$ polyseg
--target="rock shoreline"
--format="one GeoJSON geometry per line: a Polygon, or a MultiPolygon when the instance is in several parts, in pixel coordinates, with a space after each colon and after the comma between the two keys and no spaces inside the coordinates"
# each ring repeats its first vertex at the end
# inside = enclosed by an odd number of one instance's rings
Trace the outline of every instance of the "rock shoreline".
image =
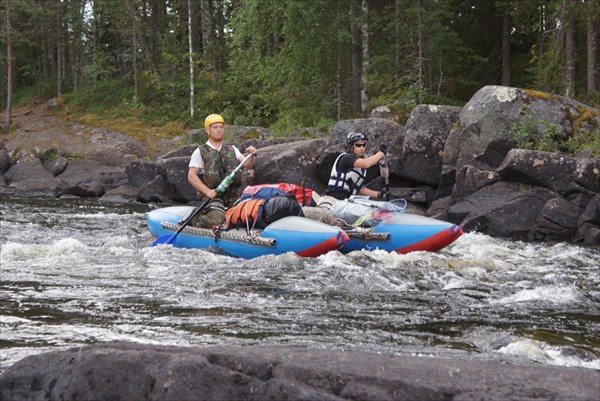
{"type": "Polygon", "coordinates": [[[30,356],[16,363],[0,375],[0,399],[5,401],[46,400],[50,399],[71,400],[254,400],[320,400],[454,400],[597,400],[600,388],[597,371],[574,368],[508,365],[490,362],[455,360],[428,357],[402,356],[284,347],[200,347],[190,348],[121,343],[103,343],[94,345],[30,356]]]}
{"type": "MultiPolygon", "coordinates": [[[[550,126],[561,138],[568,138],[577,130],[600,136],[600,110],[559,96],[517,88],[488,85],[478,91],[463,108],[437,105],[418,105],[403,127],[379,108],[368,118],[339,121],[326,133],[313,129],[300,130],[287,138],[276,138],[268,130],[258,127],[228,127],[232,134],[230,141],[244,148],[250,144],[260,148],[254,171],[247,182],[256,184],[288,182],[308,187],[320,192],[324,189],[334,160],[344,147],[347,132],[358,131],[367,133],[371,151],[383,141],[392,143],[389,152],[391,197],[408,200],[408,212],[425,215],[461,225],[467,231],[482,232],[491,236],[528,241],[572,241],[595,245],[600,245],[600,159],[587,156],[585,152],[576,157],[546,152],[517,149],[513,134],[526,125],[540,134],[550,126]]],[[[114,202],[190,203],[198,200],[194,191],[187,181],[187,164],[196,145],[182,145],[183,139],[162,143],[163,155],[147,161],[148,152],[140,144],[121,134],[78,126],[73,128],[75,140],[61,142],[58,150],[42,139],[47,136],[42,126],[37,136],[22,131],[20,136],[27,136],[29,147],[13,138],[0,147],[0,194],[21,196],[92,197],[114,202]]],[[[384,188],[376,166],[368,171],[368,186],[376,190],[384,188]]],[[[193,130],[187,140],[194,143],[205,141],[200,130],[193,130]]]]}

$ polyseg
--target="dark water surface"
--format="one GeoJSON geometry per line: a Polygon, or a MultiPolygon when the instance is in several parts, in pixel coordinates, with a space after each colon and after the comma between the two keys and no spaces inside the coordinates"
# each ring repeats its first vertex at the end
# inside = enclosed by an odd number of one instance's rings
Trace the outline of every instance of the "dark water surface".
{"type": "Polygon", "coordinates": [[[103,341],[121,341],[192,346],[215,345],[278,345],[401,354],[413,354],[548,365],[575,366],[600,370],[600,249],[567,244],[537,244],[500,240],[480,234],[466,234],[442,252],[401,255],[376,252],[331,253],[309,260],[291,254],[242,260],[198,250],[176,249],[168,246],[148,247],[152,241],[144,223],[148,205],[117,205],[86,200],[24,199],[0,197],[1,250],[0,305],[0,370],[28,355],[103,341]]]}

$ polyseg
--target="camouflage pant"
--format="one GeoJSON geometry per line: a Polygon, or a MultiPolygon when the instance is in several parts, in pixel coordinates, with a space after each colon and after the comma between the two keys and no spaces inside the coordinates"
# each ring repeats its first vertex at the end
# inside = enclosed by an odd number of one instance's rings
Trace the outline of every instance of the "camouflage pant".
{"type": "Polygon", "coordinates": [[[200,212],[190,221],[190,225],[195,227],[206,228],[212,228],[220,225],[225,222],[225,207],[223,202],[221,199],[215,198],[210,201],[201,212],[200,212]]]}

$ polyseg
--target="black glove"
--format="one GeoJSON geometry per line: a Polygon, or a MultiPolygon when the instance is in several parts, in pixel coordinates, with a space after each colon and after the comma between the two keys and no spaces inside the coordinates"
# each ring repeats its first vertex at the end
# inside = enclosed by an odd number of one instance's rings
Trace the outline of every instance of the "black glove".
{"type": "Polygon", "coordinates": [[[386,191],[385,189],[378,192],[378,198],[381,199],[386,199],[388,198],[390,193],[391,193],[391,190],[387,189],[386,191]]]}
{"type": "Polygon", "coordinates": [[[380,145],[379,150],[385,154],[386,154],[390,146],[391,145],[387,142],[382,142],[380,145]]]}

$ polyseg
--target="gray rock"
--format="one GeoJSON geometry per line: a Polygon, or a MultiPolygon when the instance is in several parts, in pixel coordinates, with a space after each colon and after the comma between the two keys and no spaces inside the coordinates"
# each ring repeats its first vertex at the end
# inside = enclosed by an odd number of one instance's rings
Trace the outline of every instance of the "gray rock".
{"type": "Polygon", "coordinates": [[[8,169],[10,167],[11,163],[10,157],[3,143],[0,142],[0,174],[4,174],[8,169]]]}
{"type": "Polygon", "coordinates": [[[546,93],[516,88],[497,86],[486,86],[478,91],[469,101],[460,113],[459,126],[450,133],[444,151],[441,182],[441,191],[447,195],[454,183],[456,171],[466,164],[485,170],[492,170],[500,165],[509,151],[516,145],[514,134],[526,123],[541,132],[551,125],[560,136],[566,137],[572,133],[574,128],[582,130],[591,130],[594,122],[585,120],[589,110],[594,109],[570,99],[546,93]]]}
{"type": "Polygon", "coordinates": [[[156,203],[174,203],[174,199],[176,199],[180,196],[173,185],[165,180],[165,179],[160,173],[156,177],[147,183],[141,186],[137,195],[137,201],[145,203],[155,202],[156,203]]]}
{"type": "Polygon", "coordinates": [[[555,153],[517,149],[512,149],[508,153],[505,159],[499,167],[497,171],[501,178],[505,181],[519,182],[543,187],[551,190],[563,195],[569,189],[574,178],[576,168],[578,163],[576,159],[571,157],[555,153]]]}
{"type": "Polygon", "coordinates": [[[57,176],[64,172],[67,167],[70,161],[64,157],[60,156],[59,157],[49,160],[43,162],[43,167],[55,176],[57,176]]]}
{"type": "Polygon", "coordinates": [[[136,160],[129,164],[125,169],[125,173],[127,174],[129,186],[130,185],[138,188],[147,183],[153,180],[160,172],[159,168],[157,163],[153,161],[136,160]]]}
{"type": "Polygon", "coordinates": [[[69,186],[63,193],[73,195],[80,197],[100,197],[105,194],[106,190],[106,186],[102,183],[97,181],[90,181],[83,183],[79,183],[75,185],[69,186]]]}
{"type": "Polygon", "coordinates": [[[577,206],[564,199],[558,197],[549,200],[541,210],[539,215],[529,234],[529,240],[551,241],[568,240],[574,238],[578,220],[583,210],[577,206]]]}
{"type": "Polygon", "coordinates": [[[600,192],[600,158],[578,159],[575,174],[575,182],[588,189],[597,193],[600,192]]]}
{"type": "Polygon", "coordinates": [[[456,183],[452,195],[452,199],[455,203],[462,200],[471,194],[476,192],[485,186],[493,184],[500,180],[500,176],[495,171],[482,171],[470,165],[465,165],[457,172],[456,183]]]}
{"type": "Polygon", "coordinates": [[[113,189],[108,191],[101,196],[100,200],[108,202],[119,203],[128,203],[137,201],[137,196],[139,189],[135,187],[129,185],[125,185],[113,189]]]}
{"type": "Polygon", "coordinates": [[[394,117],[394,113],[388,106],[385,105],[377,107],[370,112],[370,117],[372,118],[376,118],[393,119],[394,117]]]}
{"type": "Polygon", "coordinates": [[[277,347],[223,347],[185,348],[122,343],[107,343],[26,357],[7,369],[0,377],[0,398],[5,401],[45,400],[49,399],[72,400],[267,400],[329,401],[340,400],[527,400],[597,400],[600,388],[596,371],[573,368],[510,365],[488,362],[419,357],[277,347]]]}
{"type": "Polygon", "coordinates": [[[437,186],[440,178],[445,144],[452,127],[457,124],[461,108],[452,106],[418,105],[411,113],[406,124],[402,150],[401,171],[401,176],[416,183],[437,186]]]}
{"type": "Polygon", "coordinates": [[[4,175],[11,190],[10,192],[15,195],[28,196],[47,196],[58,197],[64,190],[66,185],[61,179],[57,178],[43,167],[41,160],[29,152],[21,152],[15,164],[11,165],[4,175]]]}
{"type": "MultiPolygon", "coordinates": [[[[116,173],[120,173],[124,174],[124,167],[104,165],[93,160],[71,160],[64,172],[57,176],[64,181],[69,187],[92,181],[96,181],[103,182],[108,180],[113,181],[108,174],[116,173]]],[[[126,175],[121,176],[126,178],[126,175]]]]}
{"type": "Polygon", "coordinates": [[[160,159],[157,164],[161,175],[164,177],[165,181],[171,184],[177,194],[173,199],[173,201],[185,203],[195,200],[199,200],[195,190],[189,182],[187,178],[190,158],[185,156],[181,157],[172,157],[164,159],[160,159]]]}
{"type": "Polygon", "coordinates": [[[554,193],[546,189],[537,187],[528,187],[522,184],[501,182],[496,182],[483,188],[456,204],[450,207],[448,211],[448,216],[453,223],[462,225],[465,231],[476,231],[485,233],[491,236],[527,240],[529,236],[530,230],[547,201],[555,197],[554,193]]]}
{"type": "Polygon", "coordinates": [[[577,224],[577,230],[575,236],[576,239],[583,239],[585,243],[594,244],[600,244],[600,237],[598,237],[598,230],[600,230],[600,194],[598,194],[588,202],[587,206],[579,218],[577,224]]]}
{"type": "Polygon", "coordinates": [[[321,151],[327,142],[322,139],[315,139],[311,140],[306,140],[270,146],[261,149],[255,162],[254,168],[256,175],[256,183],[259,184],[284,182],[291,183],[316,190],[318,192],[324,189],[324,185],[316,179],[316,161],[321,151]]]}

